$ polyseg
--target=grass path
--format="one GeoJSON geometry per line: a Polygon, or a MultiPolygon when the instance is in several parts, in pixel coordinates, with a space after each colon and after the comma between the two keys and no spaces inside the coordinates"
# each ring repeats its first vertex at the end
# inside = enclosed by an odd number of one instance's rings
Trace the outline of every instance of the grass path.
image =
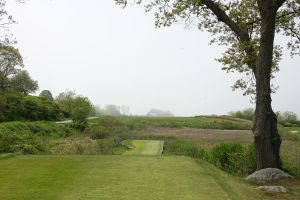
{"type": "Polygon", "coordinates": [[[81,156],[19,156],[0,160],[0,199],[7,200],[94,200],[172,200],[182,199],[185,200],[196,200],[257,199],[261,199],[250,186],[237,181],[232,177],[204,162],[199,163],[192,159],[185,157],[141,156],[81,156]]]}
{"type": "Polygon", "coordinates": [[[162,155],[164,141],[154,140],[128,140],[123,142],[133,148],[129,150],[124,153],[124,155],[162,155]]]}

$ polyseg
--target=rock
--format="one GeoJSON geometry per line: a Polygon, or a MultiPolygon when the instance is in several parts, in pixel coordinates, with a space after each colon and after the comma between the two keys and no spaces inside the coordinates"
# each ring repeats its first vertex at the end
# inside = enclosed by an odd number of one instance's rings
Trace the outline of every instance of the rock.
{"type": "Polygon", "coordinates": [[[267,168],[255,172],[247,177],[246,180],[253,183],[260,184],[267,182],[273,181],[275,180],[282,179],[293,178],[292,176],[281,170],[276,168],[267,168]]]}
{"type": "Polygon", "coordinates": [[[266,192],[275,193],[287,193],[288,191],[285,187],[281,186],[260,186],[255,189],[261,190],[266,192]]]}

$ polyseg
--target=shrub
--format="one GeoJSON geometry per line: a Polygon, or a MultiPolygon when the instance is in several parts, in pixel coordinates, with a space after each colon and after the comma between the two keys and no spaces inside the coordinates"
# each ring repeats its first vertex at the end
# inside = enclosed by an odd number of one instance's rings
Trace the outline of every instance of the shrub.
{"type": "Polygon", "coordinates": [[[67,136],[73,131],[69,124],[58,124],[51,122],[42,121],[30,122],[22,122],[19,121],[15,122],[5,122],[0,124],[0,131],[7,131],[20,134],[30,134],[38,136],[48,136],[63,137],[67,136]]]}
{"type": "Polygon", "coordinates": [[[87,133],[90,134],[90,138],[95,140],[96,139],[102,139],[106,138],[110,136],[111,132],[110,130],[104,127],[98,126],[99,127],[94,127],[88,130],[87,133]]]}
{"type": "Polygon", "coordinates": [[[0,100],[0,112],[1,110],[0,118],[0,122],[6,121],[23,120],[31,120],[33,121],[38,120],[59,120],[62,116],[62,112],[56,103],[52,101],[38,97],[34,96],[27,96],[20,93],[12,92],[8,92],[1,95],[0,100]]]}
{"type": "Polygon", "coordinates": [[[230,112],[229,115],[233,116],[232,117],[244,119],[251,120],[253,120],[254,115],[254,111],[255,112],[253,108],[247,108],[249,109],[245,109],[241,111],[230,112]]]}
{"type": "Polygon", "coordinates": [[[83,131],[88,127],[88,125],[87,120],[73,120],[73,122],[71,126],[72,126],[72,128],[76,129],[82,132],[83,131]]]}
{"type": "Polygon", "coordinates": [[[124,126],[126,125],[123,122],[116,118],[111,116],[106,116],[102,118],[101,117],[99,124],[100,126],[109,127],[124,126]]]}
{"type": "Polygon", "coordinates": [[[114,148],[118,147],[118,146],[122,145],[122,139],[116,136],[115,137],[111,137],[106,139],[100,139],[96,141],[97,143],[97,152],[103,154],[114,154],[114,148]]]}
{"type": "Polygon", "coordinates": [[[33,145],[29,144],[24,144],[24,146],[22,146],[22,152],[25,154],[36,154],[40,151],[33,145]]]}
{"type": "Polygon", "coordinates": [[[226,143],[224,144],[219,144],[212,148],[209,154],[209,161],[213,164],[230,173],[247,174],[251,173],[251,172],[255,171],[256,164],[255,161],[255,155],[254,146],[252,145],[247,146],[249,147],[244,147],[240,144],[236,143],[226,143]]]}
{"type": "Polygon", "coordinates": [[[92,127],[86,130],[86,134],[88,134],[89,135],[91,139],[102,139],[110,137],[117,136],[123,139],[127,139],[129,137],[129,133],[130,127],[124,124],[117,119],[116,119],[113,117],[105,117],[100,120],[99,124],[92,127]]]}
{"type": "Polygon", "coordinates": [[[21,136],[11,132],[7,131],[0,133],[0,153],[12,153],[17,152],[21,150],[24,142],[24,140],[21,136]]]}
{"type": "Polygon", "coordinates": [[[36,154],[39,152],[45,151],[40,141],[38,141],[36,137],[29,134],[19,134],[11,132],[1,132],[0,137],[0,153],[12,153],[21,152],[25,154],[36,154]]]}

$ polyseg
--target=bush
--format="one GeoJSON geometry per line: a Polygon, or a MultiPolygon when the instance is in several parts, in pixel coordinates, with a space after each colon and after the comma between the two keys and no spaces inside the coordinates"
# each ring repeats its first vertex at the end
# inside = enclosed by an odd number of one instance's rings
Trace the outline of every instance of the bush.
{"type": "Polygon", "coordinates": [[[118,119],[114,117],[110,116],[106,116],[102,118],[101,117],[99,124],[100,126],[109,127],[116,127],[125,126],[125,124],[118,119]]]}
{"type": "Polygon", "coordinates": [[[26,154],[36,154],[42,152],[46,152],[47,146],[45,145],[44,138],[60,138],[65,137],[71,134],[73,130],[66,124],[58,124],[51,122],[6,122],[0,124],[0,153],[11,153],[20,152],[26,154]]]}
{"type": "Polygon", "coordinates": [[[25,154],[36,154],[40,151],[33,145],[29,144],[25,144],[22,148],[22,152],[25,154]]]}
{"type": "Polygon", "coordinates": [[[40,152],[43,152],[44,150],[43,146],[41,145],[41,141],[38,140],[37,137],[31,136],[33,135],[25,134],[21,135],[16,133],[10,132],[1,132],[0,135],[0,153],[13,153],[20,152],[26,154],[36,154],[40,152]]]}
{"type": "Polygon", "coordinates": [[[73,123],[71,124],[72,128],[76,129],[82,132],[88,127],[88,123],[87,120],[73,120],[73,123]]]}
{"type": "Polygon", "coordinates": [[[36,136],[61,137],[65,137],[69,135],[73,131],[69,124],[58,124],[51,122],[42,121],[28,122],[23,122],[18,121],[14,122],[5,122],[0,124],[0,131],[6,131],[21,134],[31,134],[36,136]]]}
{"type": "Polygon", "coordinates": [[[0,153],[12,153],[17,152],[22,150],[22,147],[24,143],[24,138],[23,140],[22,136],[16,134],[11,132],[5,131],[0,133],[0,153]]]}
{"type": "Polygon", "coordinates": [[[119,137],[115,136],[116,137],[112,137],[105,139],[100,139],[96,141],[97,143],[97,152],[103,154],[115,154],[115,148],[117,148],[119,146],[123,146],[122,143],[123,140],[119,137]]]}
{"type": "Polygon", "coordinates": [[[245,109],[241,111],[230,112],[229,114],[233,117],[238,118],[250,120],[253,120],[254,115],[254,111],[255,112],[253,108],[247,108],[249,109],[245,109]]]}
{"type": "Polygon", "coordinates": [[[94,140],[97,139],[102,139],[106,138],[110,136],[111,132],[110,130],[104,127],[100,127],[102,126],[98,127],[95,127],[88,130],[87,133],[90,134],[90,138],[94,140]]]}
{"type": "Polygon", "coordinates": [[[226,143],[224,144],[219,144],[212,148],[209,154],[209,162],[210,162],[220,168],[230,173],[247,174],[251,173],[256,170],[255,169],[256,165],[255,160],[255,155],[254,146],[252,145],[247,146],[249,147],[244,147],[240,144],[236,143],[226,143]]]}
{"type": "Polygon", "coordinates": [[[7,93],[1,94],[0,101],[0,112],[1,110],[0,118],[0,122],[8,121],[23,120],[29,120],[33,121],[40,120],[60,120],[63,115],[57,104],[54,102],[49,100],[34,96],[27,96],[20,93],[11,92],[7,93]]]}

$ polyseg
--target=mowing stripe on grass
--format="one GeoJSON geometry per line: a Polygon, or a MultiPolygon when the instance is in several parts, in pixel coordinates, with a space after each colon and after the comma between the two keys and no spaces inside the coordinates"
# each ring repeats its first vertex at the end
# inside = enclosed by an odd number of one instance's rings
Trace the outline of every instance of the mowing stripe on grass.
{"type": "Polygon", "coordinates": [[[93,155],[49,156],[42,155],[40,156],[19,156],[8,159],[0,160],[0,199],[3,200],[176,200],[180,199],[185,200],[257,200],[261,199],[259,195],[252,187],[241,182],[211,165],[202,161],[196,161],[187,157],[159,156],[98,156],[93,155]]]}
{"type": "Polygon", "coordinates": [[[162,155],[164,141],[154,140],[127,140],[123,142],[126,146],[130,146],[132,147],[123,154],[125,155],[162,155]]]}

